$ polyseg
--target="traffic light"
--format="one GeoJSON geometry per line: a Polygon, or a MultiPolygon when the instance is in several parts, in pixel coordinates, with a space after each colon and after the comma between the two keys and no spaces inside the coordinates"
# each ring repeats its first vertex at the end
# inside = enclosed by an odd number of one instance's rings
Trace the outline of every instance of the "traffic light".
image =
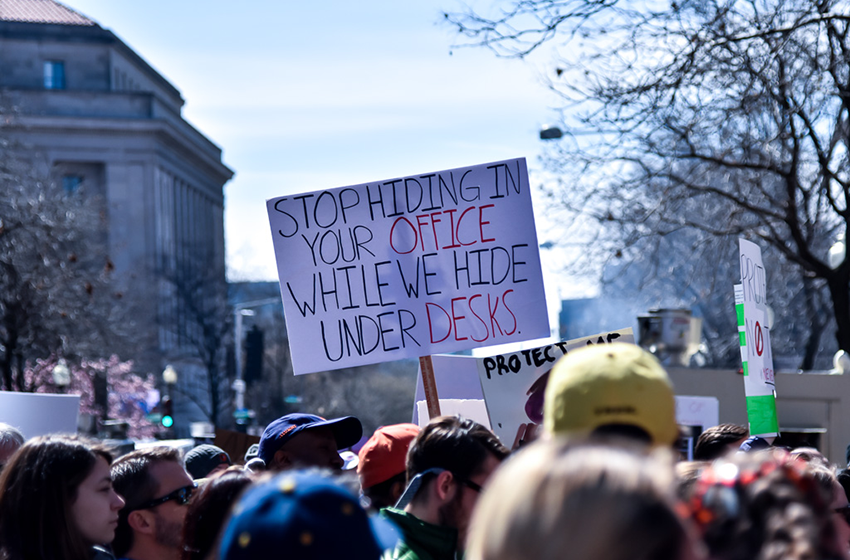
{"type": "Polygon", "coordinates": [[[264,348],[264,333],[255,324],[247,333],[245,337],[245,359],[244,380],[249,383],[259,380],[262,375],[262,368],[264,348]]]}
{"type": "Polygon", "coordinates": [[[169,396],[166,396],[161,399],[159,406],[162,416],[159,423],[165,428],[170,428],[174,425],[173,410],[173,402],[169,396]]]}

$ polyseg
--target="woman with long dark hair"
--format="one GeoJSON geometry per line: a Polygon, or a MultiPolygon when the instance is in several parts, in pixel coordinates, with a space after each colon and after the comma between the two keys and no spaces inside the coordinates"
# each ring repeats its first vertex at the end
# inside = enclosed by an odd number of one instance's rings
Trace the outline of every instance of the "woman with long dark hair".
{"type": "Polygon", "coordinates": [[[106,450],[73,437],[45,436],[27,441],[11,459],[0,476],[0,560],[90,560],[95,556],[95,545],[107,545],[112,541],[123,499],[113,491],[109,468],[112,458],[106,450]]]}

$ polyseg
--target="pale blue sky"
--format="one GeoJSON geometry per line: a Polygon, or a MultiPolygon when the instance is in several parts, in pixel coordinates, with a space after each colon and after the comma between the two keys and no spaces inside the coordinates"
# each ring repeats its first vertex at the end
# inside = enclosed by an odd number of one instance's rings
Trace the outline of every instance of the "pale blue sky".
{"type": "MultiPolygon", "coordinates": [[[[65,4],[112,30],[180,90],[186,102],[183,116],[223,149],[223,159],[237,174],[226,186],[225,226],[229,277],[233,280],[276,280],[274,256],[264,202],[273,196],[341,186],[516,157],[527,157],[533,184],[539,169],[537,157],[544,148],[537,136],[539,128],[553,118],[557,99],[543,87],[539,69],[529,62],[499,59],[484,49],[451,49],[454,33],[440,22],[442,9],[456,8],[458,0],[388,0],[307,2],[260,0],[241,2],[214,0],[64,0],[65,4]]],[[[542,220],[543,208],[535,206],[538,223],[542,220]]]]}

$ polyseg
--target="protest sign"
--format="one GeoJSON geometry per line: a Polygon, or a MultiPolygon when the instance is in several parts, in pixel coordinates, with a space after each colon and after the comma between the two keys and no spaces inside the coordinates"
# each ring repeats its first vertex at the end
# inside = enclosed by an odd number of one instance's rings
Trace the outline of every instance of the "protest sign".
{"type": "MultiPolygon", "coordinates": [[[[485,403],[483,399],[448,399],[440,398],[440,404],[443,415],[461,416],[468,419],[475,421],[489,429],[491,428],[488,417],[485,403]]],[[[421,427],[427,425],[432,418],[428,412],[426,401],[417,401],[415,411],[414,422],[421,427]]]]}
{"type": "Polygon", "coordinates": [[[28,439],[36,436],[57,433],[72,434],[77,432],[80,395],[68,395],[46,394],[0,391],[0,421],[18,428],[24,435],[28,439]]]}
{"type": "Polygon", "coordinates": [[[515,440],[520,429],[524,429],[530,424],[542,424],[544,395],[548,374],[557,359],[571,351],[592,344],[615,342],[634,343],[633,329],[629,328],[553,344],[538,348],[477,359],[478,372],[492,428],[505,445],[510,446],[515,440]]]}
{"type": "Polygon", "coordinates": [[[267,200],[294,371],[301,374],[547,337],[549,326],[525,159],[515,159],[267,200]]]}
{"type": "Polygon", "coordinates": [[[740,238],[739,249],[741,268],[741,284],[735,286],[735,301],[743,368],[745,392],[749,425],[751,435],[774,436],[778,435],[778,424],[775,397],[775,379],[770,342],[766,296],[766,278],[760,248],[755,244],[740,238]]]}

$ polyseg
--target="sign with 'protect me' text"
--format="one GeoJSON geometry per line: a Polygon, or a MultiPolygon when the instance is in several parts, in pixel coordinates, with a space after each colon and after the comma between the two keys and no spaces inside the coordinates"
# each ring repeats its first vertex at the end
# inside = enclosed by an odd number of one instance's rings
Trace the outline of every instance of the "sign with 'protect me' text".
{"type": "Polygon", "coordinates": [[[267,204],[278,269],[294,371],[299,374],[463,350],[549,336],[549,326],[525,159],[516,159],[270,199],[267,204]]]}

